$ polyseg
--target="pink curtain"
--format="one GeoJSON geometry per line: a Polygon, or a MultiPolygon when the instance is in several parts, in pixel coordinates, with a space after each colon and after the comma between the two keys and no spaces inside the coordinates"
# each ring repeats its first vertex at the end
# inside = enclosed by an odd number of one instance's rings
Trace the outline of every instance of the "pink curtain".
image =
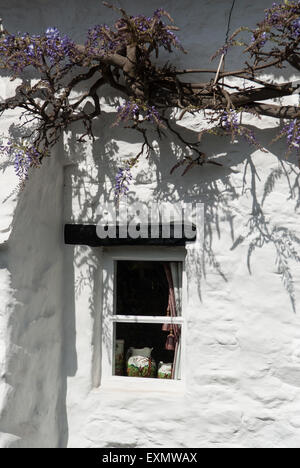
{"type": "MultiPolygon", "coordinates": [[[[169,290],[168,308],[171,317],[175,317],[179,315],[179,311],[177,311],[173,280],[170,265],[169,263],[164,263],[164,268],[166,276],[168,282],[169,290]]],[[[172,378],[174,378],[175,370],[177,362],[178,356],[178,349],[180,337],[180,332],[181,332],[180,328],[177,324],[173,324],[168,328],[173,330],[175,342],[174,358],[172,370],[172,378]]]]}

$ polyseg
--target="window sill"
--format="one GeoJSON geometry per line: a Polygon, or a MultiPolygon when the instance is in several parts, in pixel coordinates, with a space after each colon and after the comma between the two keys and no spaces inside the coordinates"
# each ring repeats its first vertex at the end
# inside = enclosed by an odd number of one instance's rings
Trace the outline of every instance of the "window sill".
{"type": "Polygon", "coordinates": [[[112,376],[111,378],[104,379],[97,391],[110,392],[141,392],[145,393],[148,392],[150,393],[183,394],[185,390],[185,386],[184,382],[180,380],[175,381],[173,380],[149,378],[112,376]]]}

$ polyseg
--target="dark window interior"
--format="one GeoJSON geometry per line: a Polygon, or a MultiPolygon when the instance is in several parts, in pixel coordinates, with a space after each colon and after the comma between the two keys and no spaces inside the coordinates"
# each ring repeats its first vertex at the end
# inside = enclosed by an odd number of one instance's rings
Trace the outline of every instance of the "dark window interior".
{"type": "Polygon", "coordinates": [[[119,315],[148,315],[165,316],[168,303],[168,284],[162,262],[142,261],[117,261],[117,282],[116,286],[117,294],[117,302],[115,314],[119,315]]]}
{"type": "MultiPolygon", "coordinates": [[[[169,296],[168,284],[162,262],[142,261],[117,261],[116,300],[116,308],[115,312],[117,315],[162,316],[167,316],[168,294],[169,296]]],[[[162,330],[162,324],[144,323],[121,323],[119,322],[115,324],[115,340],[124,340],[124,369],[122,375],[126,375],[126,353],[130,347],[139,348],[149,347],[153,349],[152,354],[157,366],[161,360],[165,363],[173,362],[174,356],[174,351],[169,351],[165,349],[168,332],[162,330]]]]}

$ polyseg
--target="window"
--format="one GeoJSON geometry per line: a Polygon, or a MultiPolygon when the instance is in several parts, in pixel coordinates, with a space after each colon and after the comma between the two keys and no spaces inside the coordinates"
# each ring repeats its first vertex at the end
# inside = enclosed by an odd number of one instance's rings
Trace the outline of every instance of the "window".
{"type": "Polygon", "coordinates": [[[183,313],[185,296],[184,248],[171,248],[135,247],[134,249],[126,248],[116,248],[106,249],[104,254],[103,289],[102,353],[102,382],[107,379],[125,383],[129,381],[152,383],[156,382],[169,381],[171,385],[182,381],[184,376],[184,318],[183,313]]]}

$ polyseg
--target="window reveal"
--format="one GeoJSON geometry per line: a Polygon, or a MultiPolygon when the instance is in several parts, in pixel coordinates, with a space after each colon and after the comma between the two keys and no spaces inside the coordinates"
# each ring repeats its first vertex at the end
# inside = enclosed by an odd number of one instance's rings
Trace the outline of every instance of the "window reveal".
{"type": "Polygon", "coordinates": [[[117,261],[116,266],[116,298],[114,321],[114,364],[113,375],[118,375],[134,377],[163,378],[179,380],[181,375],[181,336],[182,284],[182,262],[122,261],[117,261]]]}

